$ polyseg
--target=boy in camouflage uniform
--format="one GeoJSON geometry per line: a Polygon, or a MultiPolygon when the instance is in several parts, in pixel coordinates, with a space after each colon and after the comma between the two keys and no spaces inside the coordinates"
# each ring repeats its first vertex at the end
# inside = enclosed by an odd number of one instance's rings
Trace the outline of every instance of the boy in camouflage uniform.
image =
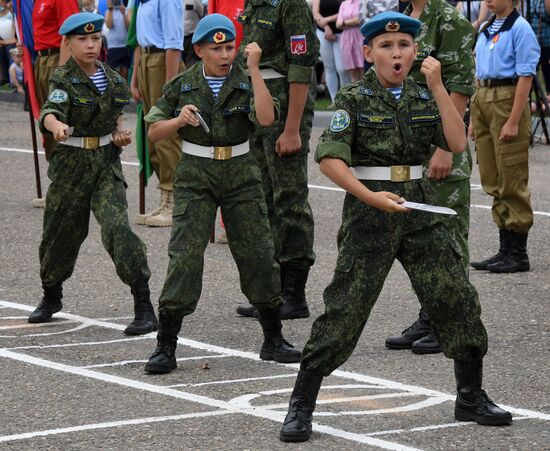
{"type": "Polygon", "coordinates": [[[398,13],[388,12],[377,15],[361,28],[365,39],[365,58],[374,64],[361,81],[341,90],[336,99],[337,109],[328,129],[322,135],[316,154],[322,172],[347,191],[338,242],[339,253],[333,280],[324,293],[325,313],[316,319],[308,342],[303,351],[301,366],[280,437],[284,441],[304,441],[310,438],[312,415],[322,379],[344,363],[353,351],[395,259],[399,260],[407,272],[423,306],[430,314],[435,332],[447,357],[454,359],[458,393],[455,410],[455,419],[490,425],[509,424],[512,416],[496,406],[481,389],[482,359],[487,350],[487,335],[480,318],[480,306],[475,289],[469,282],[458,251],[445,226],[437,215],[408,210],[399,204],[405,199],[418,202],[433,203],[435,196],[422,175],[422,162],[429,156],[432,145],[455,152],[463,152],[466,142],[462,120],[441,82],[440,63],[430,56],[425,59],[421,68],[431,92],[406,77],[417,53],[413,40],[421,22],[398,13]]]}
{"type": "MultiPolygon", "coordinates": [[[[410,75],[419,85],[426,86],[426,81],[420,69],[423,59],[430,55],[441,61],[442,80],[458,112],[463,117],[469,97],[474,93],[474,61],[472,51],[475,41],[475,32],[470,22],[445,0],[412,0],[403,13],[422,21],[421,29],[415,41],[418,46],[417,60],[413,65],[410,75]]],[[[470,149],[467,145],[464,152],[451,155],[440,148],[433,148],[428,160],[424,164],[424,171],[437,197],[436,203],[454,209],[458,215],[449,217],[445,221],[452,238],[456,241],[463,258],[462,263],[467,271],[469,262],[468,236],[469,232],[470,180],[472,161],[470,149]]],[[[417,320],[400,335],[388,337],[385,345],[391,349],[409,349],[418,354],[439,353],[442,349],[433,332],[427,312],[421,309],[417,320]]]]}
{"type": "MultiPolygon", "coordinates": [[[[244,10],[239,19],[243,26],[244,36],[241,49],[251,42],[256,42],[263,50],[260,64],[262,75],[271,94],[280,101],[280,120],[270,127],[256,128],[250,135],[250,148],[262,171],[263,189],[268,209],[268,214],[275,245],[275,258],[281,267],[281,277],[283,304],[281,308],[282,319],[291,319],[309,317],[309,311],[305,296],[305,288],[310,268],[316,259],[313,249],[314,227],[312,211],[308,201],[308,185],[307,164],[314,105],[309,89],[319,51],[319,42],[316,36],[312,13],[305,0],[246,0],[244,10]]],[[[239,306],[237,313],[246,316],[256,316],[255,308],[239,306]]]]}
{"type": "Polygon", "coordinates": [[[121,147],[130,143],[130,132],[122,129],[122,109],[130,101],[126,81],[116,72],[97,60],[101,46],[101,29],[104,17],[91,13],[79,13],[71,16],[61,26],[59,33],[66,36],[72,56],[66,64],[56,69],[50,81],[50,95],[41,110],[40,129],[59,143],[51,155],[48,174],[52,182],[48,189],[43,224],[43,234],[39,252],[41,269],[40,273],[44,294],[42,301],[29,318],[30,323],[48,322],[53,314],[61,310],[62,283],[70,277],[73,271],[81,244],[87,236],[91,209],[101,227],[102,243],[114,262],[117,273],[123,282],[131,287],[134,298],[135,318],[125,330],[126,334],[134,335],[148,333],[157,329],[157,320],[151,303],[148,281],[150,276],[144,243],[131,231],[127,215],[126,186],[120,160],[121,147]]]}
{"type": "Polygon", "coordinates": [[[170,260],[167,277],[160,297],[158,345],[145,368],[148,373],[167,373],[176,368],[175,351],[183,317],[194,312],[201,293],[204,252],[215,220],[217,207],[221,207],[230,249],[238,266],[243,293],[257,309],[265,338],[259,358],[281,362],[299,362],[300,353],[284,340],[281,333],[279,268],[273,258],[274,248],[262,192],[260,172],[249,150],[248,133],[256,125],[269,127],[275,120],[274,102],[261,77],[258,65],[261,51],[256,43],[248,44],[244,50],[252,83],[243,67],[233,63],[235,56],[235,27],[229,19],[219,14],[211,14],[201,20],[194,33],[192,43],[202,61],[168,83],[164,89],[164,94],[144,119],[150,123],[149,136],[154,142],[178,133],[183,140],[183,153],[174,177],[174,196],[175,200],[172,235],[169,247],[170,260]],[[202,127],[196,115],[197,111],[203,120],[202,127]]]}

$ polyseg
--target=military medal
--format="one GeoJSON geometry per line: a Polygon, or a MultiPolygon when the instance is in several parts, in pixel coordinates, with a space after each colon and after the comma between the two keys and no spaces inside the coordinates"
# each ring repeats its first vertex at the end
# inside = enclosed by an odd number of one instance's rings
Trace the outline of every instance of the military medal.
{"type": "Polygon", "coordinates": [[[494,47],[497,42],[498,42],[499,38],[499,33],[492,38],[490,46],[489,45],[490,50],[493,50],[494,47]]]}

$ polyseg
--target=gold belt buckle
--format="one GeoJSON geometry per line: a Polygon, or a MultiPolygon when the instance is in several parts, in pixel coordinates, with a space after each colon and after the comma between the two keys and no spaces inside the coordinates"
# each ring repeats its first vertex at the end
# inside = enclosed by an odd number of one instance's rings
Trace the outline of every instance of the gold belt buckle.
{"type": "Polygon", "coordinates": [[[396,166],[391,166],[391,181],[394,182],[401,182],[410,181],[410,166],[408,165],[394,165],[396,166]]]}
{"type": "Polygon", "coordinates": [[[232,158],[232,146],[216,146],[218,147],[214,147],[213,159],[216,160],[228,160],[232,158]]]}
{"type": "Polygon", "coordinates": [[[100,141],[99,137],[83,137],[83,147],[88,150],[91,150],[99,148],[99,143],[100,141]]]}

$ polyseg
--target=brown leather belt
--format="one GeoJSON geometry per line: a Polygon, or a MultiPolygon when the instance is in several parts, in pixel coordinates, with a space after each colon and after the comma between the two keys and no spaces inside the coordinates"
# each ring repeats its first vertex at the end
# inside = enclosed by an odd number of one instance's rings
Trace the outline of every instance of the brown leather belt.
{"type": "Polygon", "coordinates": [[[503,78],[501,79],[479,79],[477,80],[480,87],[488,87],[511,86],[516,85],[518,80],[517,78],[503,78]]]}
{"type": "Polygon", "coordinates": [[[48,56],[58,54],[60,53],[60,49],[58,48],[48,48],[50,49],[37,50],[36,52],[40,57],[44,56],[48,56]]]}
{"type": "Polygon", "coordinates": [[[150,46],[148,47],[143,47],[141,48],[144,53],[158,53],[165,52],[165,49],[158,48],[154,46],[150,46]]]}

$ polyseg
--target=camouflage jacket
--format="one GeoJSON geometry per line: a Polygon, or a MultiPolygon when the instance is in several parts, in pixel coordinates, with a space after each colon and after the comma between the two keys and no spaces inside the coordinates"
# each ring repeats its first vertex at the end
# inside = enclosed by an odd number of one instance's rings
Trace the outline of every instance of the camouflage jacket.
{"type": "Polygon", "coordinates": [[[240,64],[234,64],[216,99],[203,74],[203,67],[202,62],[196,64],[167,83],[163,89],[165,93],[157,102],[145,118],[146,122],[155,122],[176,117],[180,114],[182,107],[188,104],[192,104],[196,106],[211,131],[207,134],[201,126],[195,127],[188,125],[178,130],[180,137],[186,141],[204,146],[230,146],[240,144],[248,140],[248,134],[254,129],[255,121],[255,115],[251,84],[248,76],[240,64]]]}
{"type": "MultiPolygon", "coordinates": [[[[444,84],[448,91],[471,96],[474,92],[474,84],[475,68],[473,54],[473,48],[475,44],[475,32],[468,20],[444,0],[428,0],[419,19],[423,23],[419,34],[416,39],[418,46],[418,57],[409,75],[413,77],[420,84],[426,84],[425,77],[419,72],[423,59],[431,55],[440,61],[442,70],[442,77],[444,84]]],[[[412,5],[409,5],[403,13],[410,15],[412,11],[412,5]]]]}
{"type": "Polygon", "coordinates": [[[400,100],[396,100],[393,95],[382,87],[374,71],[370,69],[361,80],[341,89],[336,98],[336,105],[338,109],[334,114],[329,127],[324,130],[317,148],[315,158],[318,162],[323,158],[328,157],[341,159],[349,166],[419,165],[430,156],[432,144],[447,150],[447,144],[444,136],[438,108],[430,92],[411,79],[405,80],[400,100]]]}
{"type": "Polygon", "coordinates": [[[130,100],[127,84],[123,77],[108,66],[98,61],[97,63],[104,71],[108,80],[108,87],[102,95],[95,85],[71,57],[65,65],[55,69],[49,83],[49,94],[48,99],[41,108],[40,123],[40,130],[44,133],[48,133],[43,124],[44,119],[47,114],[53,114],[62,122],[74,128],[73,136],[77,137],[90,136],[104,136],[112,133],[117,127],[117,119],[122,113],[124,106],[128,104],[130,100]]]}
{"type": "Polygon", "coordinates": [[[305,0],[246,0],[244,10],[238,20],[243,24],[244,38],[240,46],[239,56],[243,64],[245,62],[244,49],[248,43],[257,42],[262,50],[260,67],[273,69],[286,76],[289,83],[311,83],[313,68],[317,62],[319,50],[319,42],[316,36],[312,13],[305,0]]]}

